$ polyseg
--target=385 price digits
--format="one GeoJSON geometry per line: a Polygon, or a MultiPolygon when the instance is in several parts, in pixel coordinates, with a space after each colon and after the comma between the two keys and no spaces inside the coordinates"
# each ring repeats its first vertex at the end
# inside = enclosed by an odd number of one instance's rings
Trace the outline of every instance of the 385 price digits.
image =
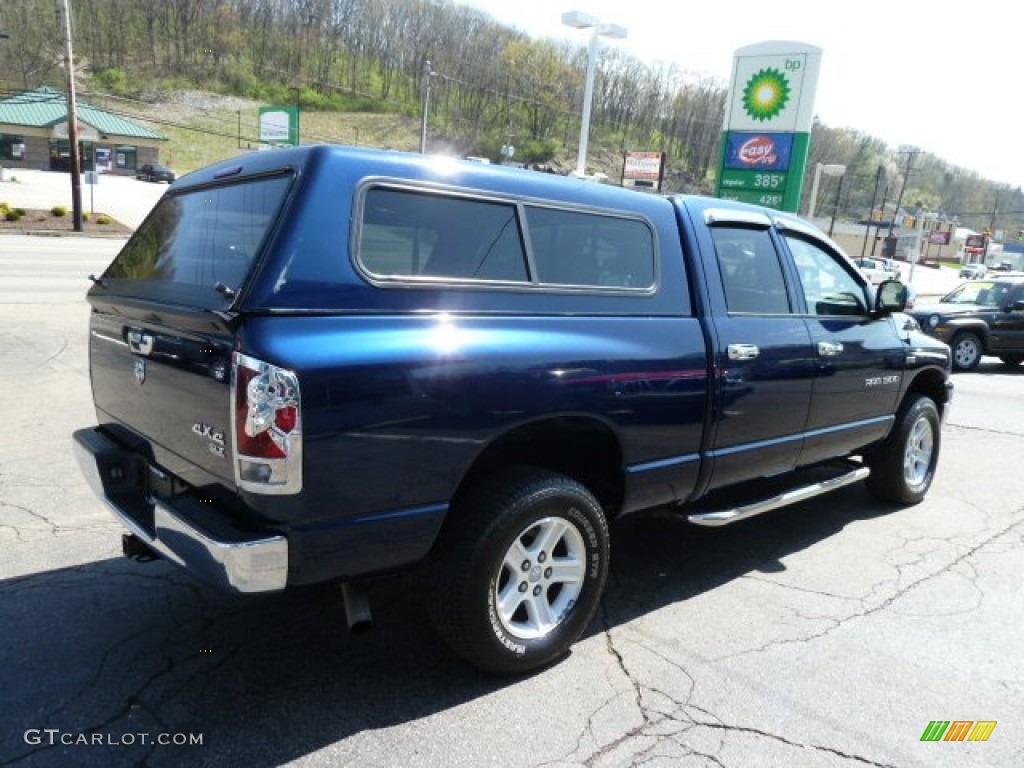
{"type": "Polygon", "coordinates": [[[754,187],[765,189],[777,189],[783,186],[785,178],[783,174],[776,174],[767,173],[763,174],[754,174],[754,187]]]}

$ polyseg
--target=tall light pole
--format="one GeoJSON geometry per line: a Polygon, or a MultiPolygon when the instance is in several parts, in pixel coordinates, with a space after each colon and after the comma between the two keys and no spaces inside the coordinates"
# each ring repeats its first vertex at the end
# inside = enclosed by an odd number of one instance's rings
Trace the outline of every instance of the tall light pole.
{"type": "Polygon", "coordinates": [[[570,11],[562,15],[562,24],[578,29],[593,29],[588,50],[588,60],[585,85],[584,98],[577,163],[574,175],[584,178],[588,145],[594,79],[600,35],[613,39],[624,39],[627,35],[627,29],[620,25],[609,23],[602,24],[596,17],[579,11],[570,11]]]}
{"type": "Polygon", "coordinates": [[[78,142],[77,114],[72,45],[71,24],[69,0],[62,0],[62,8],[64,20],[65,54],[65,63],[68,81],[67,113],[68,123],[68,138],[69,142],[73,221],[73,230],[80,233],[83,229],[81,194],[81,167],[78,142]]]}
{"type": "Polygon", "coordinates": [[[846,171],[846,166],[841,164],[827,164],[817,163],[815,169],[808,207],[807,219],[811,220],[814,216],[818,194],[820,179],[823,173],[828,176],[838,176],[842,177],[846,171]]]}

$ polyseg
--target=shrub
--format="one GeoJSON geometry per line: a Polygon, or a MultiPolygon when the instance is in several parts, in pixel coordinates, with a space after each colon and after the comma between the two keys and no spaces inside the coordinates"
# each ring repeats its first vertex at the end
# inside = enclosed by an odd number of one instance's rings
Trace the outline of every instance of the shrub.
{"type": "Polygon", "coordinates": [[[4,218],[8,221],[13,222],[19,221],[22,216],[22,214],[16,209],[9,210],[4,214],[4,218]]]}
{"type": "Polygon", "coordinates": [[[83,221],[88,221],[90,216],[89,212],[87,212],[83,211],[82,216],[83,221]]]}
{"type": "Polygon", "coordinates": [[[112,223],[113,219],[109,216],[105,214],[99,214],[96,219],[96,223],[102,225],[107,225],[112,223]]]}
{"type": "Polygon", "coordinates": [[[128,76],[125,70],[119,67],[112,67],[96,75],[95,78],[101,86],[110,91],[121,93],[127,92],[128,88],[128,76]]]}
{"type": "Polygon", "coordinates": [[[51,214],[56,217],[61,217],[66,216],[68,212],[66,206],[60,205],[55,205],[51,210],[51,214]]]}
{"type": "Polygon", "coordinates": [[[4,215],[10,208],[9,204],[5,202],[0,201],[0,215],[4,215]]]}
{"type": "Polygon", "coordinates": [[[13,210],[18,214],[19,218],[24,216],[27,214],[27,210],[23,208],[19,207],[14,209],[13,210]]]}

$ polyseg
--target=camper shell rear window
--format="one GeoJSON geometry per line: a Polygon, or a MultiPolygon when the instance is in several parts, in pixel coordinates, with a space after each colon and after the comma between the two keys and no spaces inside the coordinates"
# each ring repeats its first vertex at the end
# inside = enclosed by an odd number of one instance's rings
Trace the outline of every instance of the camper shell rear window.
{"type": "Polygon", "coordinates": [[[655,238],[651,226],[642,218],[598,210],[563,207],[554,204],[481,197],[435,190],[374,184],[363,189],[354,248],[358,268],[373,282],[411,284],[488,284],[507,287],[649,292],[655,286],[655,238]]]}
{"type": "Polygon", "coordinates": [[[225,309],[230,306],[247,278],[279,215],[292,182],[292,173],[246,179],[228,184],[190,189],[165,195],[103,274],[104,287],[115,293],[168,303],[210,309],[225,309]]]}

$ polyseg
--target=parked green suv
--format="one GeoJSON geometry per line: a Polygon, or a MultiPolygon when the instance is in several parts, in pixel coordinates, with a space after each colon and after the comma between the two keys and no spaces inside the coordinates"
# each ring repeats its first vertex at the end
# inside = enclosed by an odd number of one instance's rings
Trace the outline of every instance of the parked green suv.
{"type": "Polygon", "coordinates": [[[916,306],[912,313],[924,332],[948,343],[952,348],[954,370],[967,371],[977,367],[983,354],[997,356],[1008,366],[1017,366],[1024,362],[1024,273],[988,279],[967,281],[942,298],[938,304],[916,306]]]}

